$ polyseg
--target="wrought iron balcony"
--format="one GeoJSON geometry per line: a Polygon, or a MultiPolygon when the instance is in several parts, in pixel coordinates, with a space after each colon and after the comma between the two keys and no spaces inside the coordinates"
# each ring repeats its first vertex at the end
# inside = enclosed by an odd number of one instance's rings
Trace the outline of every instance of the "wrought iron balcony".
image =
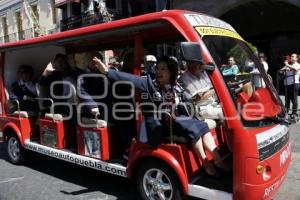
{"type": "Polygon", "coordinates": [[[113,20],[120,19],[122,15],[121,16],[120,12],[113,12],[111,11],[106,15],[98,13],[90,12],[84,12],[79,16],[73,16],[63,20],[61,20],[61,31],[64,31],[78,28],[82,27],[96,24],[103,23],[113,20]]]}
{"type": "Polygon", "coordinates": [[[43,27],[40,27],[37,31],[37,28],[35,27],[33,27],[19,32],[17,32],[0,37],[0,43],[15,42],[15,41],[29,39],[40,36],[41,35],[51,34],[57,31],[56,30],[56,29],[57,28],[46,31],[47,30],[43,27]]]}

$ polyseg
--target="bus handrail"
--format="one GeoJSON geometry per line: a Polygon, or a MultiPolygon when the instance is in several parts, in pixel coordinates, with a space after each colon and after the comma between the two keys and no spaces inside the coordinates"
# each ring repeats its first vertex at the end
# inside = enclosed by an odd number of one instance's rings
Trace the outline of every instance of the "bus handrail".
{"type": "MultiPolygon", "coordinates": [[[[51,111],[55,109],[51,109],[54,104],[54,103],[53,99],[49,98],[37,97],[35,98],[37,101],[50,101],[51,105],[50,106],[50,114],[52,114],[53,118],[52,116],[53,123],[55,121],[54,119],[55,117],[54,115],[55,113],[51,111]]],[[[38,102],[38,104],[41,110],[41,104],[42,103],[38,102]]]]}
{"type": "MultiPolygon", "coordinates": [[[[18,116],[20,119],[20,104],[18,100],[8,99],[7,98],[8,103],[9,101],[13,102],[16,102],[17,106],[18,116]]],[[[13,113],[8,113],[8,115],[14,115],[14,111],[13,113]]]]}

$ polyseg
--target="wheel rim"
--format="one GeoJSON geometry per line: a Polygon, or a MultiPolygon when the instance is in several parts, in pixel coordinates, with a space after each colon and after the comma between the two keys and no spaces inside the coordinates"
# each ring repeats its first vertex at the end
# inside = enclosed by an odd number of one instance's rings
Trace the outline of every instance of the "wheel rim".
{"type": "Polygon", "coordinates": [[[162,171],[158,169],[150,169],[144,174],[143,181],[143,187],[146,194],[149,199],[150,200],[171,200],[173,195],[173,187],[171,182],[168,176],[162,171]]]}
{"type": "Polygon", "coordinates": [[[10,156],[13,160],[18,160],[20,156],[20,148],[19,143],[17,139],[13,137],[11,137],[8,142],[8,152],[10,156]]]}

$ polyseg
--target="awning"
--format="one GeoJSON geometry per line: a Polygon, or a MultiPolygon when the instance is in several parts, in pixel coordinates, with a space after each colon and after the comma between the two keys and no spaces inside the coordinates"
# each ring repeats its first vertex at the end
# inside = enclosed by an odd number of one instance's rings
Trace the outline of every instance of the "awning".
{"type": "Polygon", "coordinates": [[[58,7],[62,5],[66,4],[70,2],[73,2],[80,3],[80,0],[55,0],[55,6],[58,7]]]}

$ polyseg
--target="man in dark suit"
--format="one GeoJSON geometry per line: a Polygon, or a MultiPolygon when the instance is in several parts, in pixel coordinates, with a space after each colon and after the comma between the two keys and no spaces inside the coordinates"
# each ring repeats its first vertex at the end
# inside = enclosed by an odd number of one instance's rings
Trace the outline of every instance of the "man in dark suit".
{"type": "Polygon", "coordinates": [[[97,52],[90,52],[84,54],[84,58],[81,59],[87,59],[84,63],[88,65],[85,70],[77,68],[75,69],[73,74],[73,78],[77,80],[77,83],[79,88],[78,95],[81,102],[85,103],[85,105],[81,111],[81,116],[89,118],[95,118],[95,116],[100,115],[100,117],[106,121],[110,121],[110,117],[108,111],[103,106],[99,106],[98,103],[105,104],[109,108],[111,108],[111,104],[112,100],[110,92],[110,84],[107,78],[101,76],[95,67],[92,58],[95,56],[102,60],[103,58],[101,54],[97,52]],[[107,90],[107,95],[103,97],[103,95],[107,90]]]}
{"type": "MultiPolygon", "coordinates": [[[[49,89],[49,87],[56,81],[67,81],[72,83],[75,84],[75,81],[72,79],[71,74],[71,69],[67,61],[67,57],[65,55],[61,54],[57,54],[52,62],[49,63],[43,72],[42,76],[40,78],[38,83],[43,91],[44,91],[41,97],[45,98],[51,98],[54,102],[64,102],[68,99],[61,98],[68,96],[70,88],[65,84],[56,84],[54,88],[53,89],[53,94],[49,89]],[[55,98],[58,97],[60,98],[55,98]]],[[[54,108],[54,112],[58,114],[69,115],[67,114],[71,111],[65,106],[55,106],[54,108]]],[[[42,107],[50,107],[49,102],[44,102],[42,107]]],[[[47,113],[50,110],[46,109],[47,113]]]]}
{"type": "Polygon", "coordinates": [[[10,99],[13,100],[18,100],[20,104],[20,110],[25,111],[32,111],[37,112],[38,109],[36,100],[34,99],[37,97],[37,93],[35,85],[32,79],[34,72],[33,68],[31,66],[27,65],[21,65],[18,70],[18,74],[19,80],[12,84],[12,87],[10,93],[10,99]]]}
{"type": "MultiPolygon", "coordinates": [[[[103,58],[101,54],[95,52],[93,53],[87,54],[85,59],[88,59],[88,62],[83,63],[88,63],[88,67],[85,72],[86,76],[78,79],[80,96],[79,96],[82,102],[86,103],[82,111],[82,116],[86,117],[93,118],[99,113],[100,117],[106,121],[116,124],[118,131],[120,140],[119,149],[126,154],[130,146],[133,135],[136,135],[136,127],[135,122],[134,115],[134,111],[125,113],[119,110],[127,110],[131,108],[123,104],[119,105],[116,107],[120,112],[111,113],[113,103],[120,103],[133,104],[133,98],[123,99],[117,98],[117,96],[128,96],[131,92],[131,88],[128,88],[128,85],[124,84],[119,84],[115,88],[115,96],[112,95],[112,86],[111,80],[100,74],[93,61],[93,58],[96,57],[103,61],[103,58]],[[129,116],[134,116],[129,120],[118,120],[121,118],[123,119],[129,116]],[[98,106],[97,103],[100,103],[106,105],[106,111],[102,106],[98,106]],[[98,98],[104,94],[105,90],[107,91],[107,95],[100,98],[98,98]],[[94,77],[89,77],[89,75],[94,75],[94,77]]],[[[130,72],[132,69],[132,64],[126,64],[131,62],[132,56],[128,55],[123,70],[130,72]]]]}

